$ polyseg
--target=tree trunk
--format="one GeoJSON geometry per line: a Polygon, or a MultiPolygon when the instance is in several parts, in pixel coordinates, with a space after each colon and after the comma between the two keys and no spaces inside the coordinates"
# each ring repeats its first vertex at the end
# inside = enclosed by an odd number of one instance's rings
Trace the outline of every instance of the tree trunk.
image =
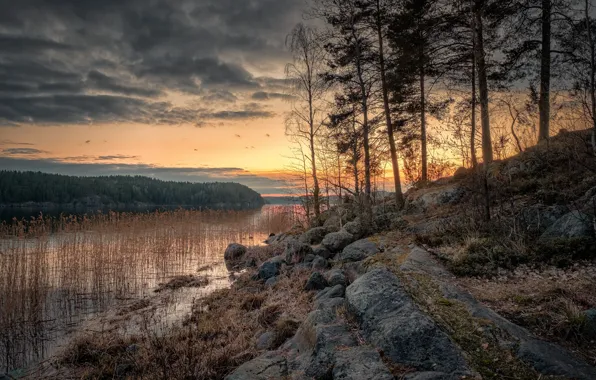
{"type": "Polygon", "coordinates": [[[425,110],[426,106],[425,97],[425,72],[423,52],[423,48],[421,45],[420,50],[419,74],[420,78],[420,100],[421,134],[421,167],[422,171],[421,176],[421,182],[428,182],[428,171],[427,164],[428,160],[427,153],[427,142],[426,119],[425,110]]]}
{"type": "Polygon", "coordinates": [[[489,115],[488,88],[484,48],[483,43],[483,33],[482,8],[481,1],[476,1],[475,17],[476,39],[475,54],[476,64],[477,62],[480,101],[481,113],[482,141],[482,145],[483,159],[485,167],[493,161],[492,144],[491,139],[489,115]]]}
{"type": "Polygon", "coordinates": [[[591,140],[593,152],[596,156],[596,77],[596,55],[593,37],[591,27],[591,22],[589,12],[590,4],[589,0],[585,0],[585,15],[586,29],[588,40],[590,47],[590,87],[591,117],[593,128],[591,140]]]}
{"type": "Polygon", "coordinates": [[[382,29],[380,17],[380,5],[378,0],[377,3],[377,29],[379,48],[379,59],[384,108],[386,122],[390,149],[395,191],[395,200],[397,208],[401,208],[404,202],[401,184],[398,159],[394,135],[394,131],[391,116],[386,79],[383,43],[382,29]]]}
{"type": "Polygon", "coordinates": [[[540,87],[539,108],[539,141],[545,141],[549,139],[550,109],[550,78],[551,56],[550,52],[551,48],[551,0],[542,0],[542,30],[541,53],[540,87]]]}
{"type": "Polygon", "coordinates": [[[472,20],[472,47],[473,45],[472,54],[472,62],[471,83],[472,87],[471,104],[471,130],[470,143],[471,163],[473,168],[476,168],[478,163],[477,160],[475,143],[476,131],[476,66],[475,56],[476,40],[474,14],[472,20]]]}
{"type": "Polygon", "coordinates": [[[313,180],[313,205],[314,209],[315,217],[318,221],[320,214],[320,196],[319,198],[320,192],[319,183],[317,175],[317,171],[315,151],[314,142],[314,133],[313,122],[311,119],[310,149],[311,157],[312,176],[313,180]]]}

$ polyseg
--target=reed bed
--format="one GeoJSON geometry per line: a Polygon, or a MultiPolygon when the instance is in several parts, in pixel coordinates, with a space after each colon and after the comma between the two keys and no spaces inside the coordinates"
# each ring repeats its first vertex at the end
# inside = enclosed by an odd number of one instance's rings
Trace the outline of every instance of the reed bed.
{"type": "Polygon", "coordinates": [[[213,267],[211,275],[227,276],[227,272],[223,263],[223,252],[228,244],[233,241],[249,245],[259,245],[269,234],[286,230],[299,221],[299,210],[285,206],[266,206],[260,211],[206,211],[180,210],[145,213],[98,213],[90,215],[49,218],[42,215],[28,220],[14,220],[0,224],[0,372],[8,372],[31,365],[50,354],[56,340],[86,319],[113,306],[118,300],[140,298],[151,293],[157,285],[175,276],[193,274],[206,265],[213,267]]]}

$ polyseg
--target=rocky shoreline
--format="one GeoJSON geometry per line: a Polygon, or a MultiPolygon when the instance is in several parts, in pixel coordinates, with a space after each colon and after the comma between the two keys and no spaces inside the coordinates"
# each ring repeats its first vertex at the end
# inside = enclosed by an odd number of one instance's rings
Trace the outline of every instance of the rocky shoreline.
{"type": "MultiPolygon", "coordinates": [[[[374,230],[372,234],[366,233],[354,213],[329,213],[327,220],[320,226],[305,230],[297,226],[286,233],[270,236],[266,243],[280,248],[281,254],[268,259],[257,268],[252,279],[274,288],[279,278],[295,270],[308,270],[312,272],[304,286],[304,292],[312,293],[312,310],[300,324],[295,334],[276,349],[268,345],[269,330],[256,338],[258,348],[264,350],[262,354],[242,364],[227,376],[227,380],[270,379],[377,379],[442,380],[494,378],[545,379],[596,379],[596,369],[557,344],[540,340],[528,330],[509,321],[479,302],[469,293],[458,287],[452,274],[430,253],[411,239],[412,232],[421,226],[409,225],[390,203],[374,208],[374,230]]],[[[449,185],[409,200],[406,209],[416,213],[438,205],[458,202],[463,196],[461,188],[449,185]]],[[[232,243],[225,252],[226,261],[233,267],[254,266],[254,262],[245,259],[246,247],[232,243]]],[[[547,235],[555,233],[551,227],[547,235]]]]}

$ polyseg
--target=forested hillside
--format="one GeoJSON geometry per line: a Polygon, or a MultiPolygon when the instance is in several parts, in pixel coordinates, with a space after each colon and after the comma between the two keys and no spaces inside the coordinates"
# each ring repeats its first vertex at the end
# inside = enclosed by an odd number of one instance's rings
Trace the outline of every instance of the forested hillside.
{"type": "Polygon", "coordinates": [[[62,205],[104,206],[125,205],[133,205],[188,206],[206,208],[250,208],[263,206],[264,201],[260,194],[243,185],[235,183],[196,183],[163,181],[140,176],[80,177],[32,172],[0,171],[0,205],[17,205],[29,202],[62,205]]]}

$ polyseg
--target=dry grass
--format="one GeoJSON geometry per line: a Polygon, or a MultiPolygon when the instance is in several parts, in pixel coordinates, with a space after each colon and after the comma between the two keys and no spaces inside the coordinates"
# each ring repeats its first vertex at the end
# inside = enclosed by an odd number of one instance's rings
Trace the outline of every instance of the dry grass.
{"type": "Polygon", "coordinates": [[[209,282],[208,278],[203,277],[199,277],[192,275],[181,275],[171,278],[167,283],[160,283],[154,292],[161,292],[165,290],[174,290],[179,289],[185,287],[201,287],[208,286],[209,282]]]}
{"type": "Polygon", "coordinates": [[[21,368],[33,360],[42,359],[51,352],[53,341],[62,334],[90,316],[113,307],[122,299],[141,298],[148,296],[159,283],[167,283],[173,276],[185,276],[211,265],[204,275],[227,276],[227,272],[223,266],[223,252],[231,241],[249,245],[261,243],[271,232],[280,232],[296,224],[296,215],[291,209],[272,206],[259,211],[201,211],[181,210],[147,213],[111,213],[85,216],[41,217],[0,223],[0,372],[21,368]]]}
{"type": "Polygon", "coordinates": [[[571,268],[563,269],[552,267],[538,270],[521,267],[506,275],[488,280],[484,279],[463,278],[458,281],[477,298],[512,321],[528,328],[534,333],[544,339],[557,342],[580,355],[593,365],[596,365],[596,341],[582,333],[582,329],[584,321],[583,312],[588,309],[596,307],[596,265],[587,263],[579,263],[571,268]]]}
{"type": "Polygon", "coordinates": [[[207,379],[222,378],[238,366],[259,354],[255,346],[257,336],[267,330],[274,331],[274,343],[277,347],[292,336],[311,308],[312,294],[302,290],[310,271],[296,271],[282,274],[274,289],[266,288],[260,283],[250,280],[250,273],[246,273],[232,288],[219,290],[206,297],[197,304],[192,314],[182,327],[176,328],[162,337],[147,331],[139,336],[126,338],[110,335],[88,336],[79,341],[68,350],[61,363],[85,378],[110,378],[126,376],[133,378],[155,379],[160,378],[178,378],[207,379]]]}

